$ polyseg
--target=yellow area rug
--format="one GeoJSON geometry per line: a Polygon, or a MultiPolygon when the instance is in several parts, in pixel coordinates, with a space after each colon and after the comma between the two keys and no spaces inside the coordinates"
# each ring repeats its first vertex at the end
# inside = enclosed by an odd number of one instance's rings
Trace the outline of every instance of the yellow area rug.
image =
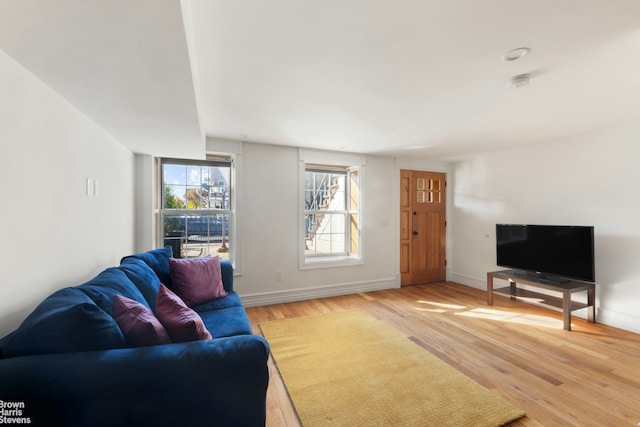
{"type": "Polygon", "coordinates": [[[270,344],[272,354],[303,426],[497,426],[503,425],[524,415],[522,411],[450,366],[405,337],[363,311],[357,310],[308,317],[271,321],[259,325],[270,344]]]}

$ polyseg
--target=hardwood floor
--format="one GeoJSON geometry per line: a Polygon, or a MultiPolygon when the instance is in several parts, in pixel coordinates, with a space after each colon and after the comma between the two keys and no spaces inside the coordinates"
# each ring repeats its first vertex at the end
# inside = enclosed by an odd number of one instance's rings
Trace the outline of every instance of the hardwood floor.
{"type": "MultiPolygon", "coordinates": [[[[525,411],[527,416],[510,425],[517,426],[636,426],[640,419],[640,335],[573,317],[571,332],[562,330],[562,314],[496,295],[493,306],[486,306],[486,292],[450,282],[441,282],[396,289],[246,309],[255,332],[260,334],[259,323],[270,320],[306,316],[360,308],[391,326],[436,356],[525,411]]],[[[275,365],[270,361],[271,378],[267,399],[267,425],[277,427],[300,425],[275,365]]]]}

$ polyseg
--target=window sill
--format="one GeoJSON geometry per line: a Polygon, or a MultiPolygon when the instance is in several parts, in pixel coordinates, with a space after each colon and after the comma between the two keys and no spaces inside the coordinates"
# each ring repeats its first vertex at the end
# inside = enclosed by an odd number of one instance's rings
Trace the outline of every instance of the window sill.
{"type": "Polygon", "coordinates": [[[323,257],[305,258],[300,268],[301,270],[310,269],[324,268],[341,267],[359,265],[365,264],[361,258],[351,257],[338,256],[334,257],[328,256],[327,257],[323,257]]]}

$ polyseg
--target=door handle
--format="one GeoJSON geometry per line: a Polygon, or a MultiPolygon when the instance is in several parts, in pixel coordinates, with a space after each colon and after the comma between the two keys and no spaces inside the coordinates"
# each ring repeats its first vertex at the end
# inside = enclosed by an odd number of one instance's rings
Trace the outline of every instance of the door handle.
{"type": "Polygon", "coordinates": [[[417,236],[418,235],[418,231],[414,230],[413,233],[414,236],[417,236]]]}

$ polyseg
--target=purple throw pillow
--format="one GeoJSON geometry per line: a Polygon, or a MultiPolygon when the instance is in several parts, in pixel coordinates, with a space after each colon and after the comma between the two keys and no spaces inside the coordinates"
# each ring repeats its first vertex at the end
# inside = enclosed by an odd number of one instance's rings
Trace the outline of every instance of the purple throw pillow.
{"type": "Polygon", "coordinates": [[[181,259],[169,258],[170,273],[172,284],[171,288],[185,303],[187,306],[192,307],[219,298],[224,297],[228,295],[223,286],[221,274],[220,260],[218,256],[213,257],[207,256],[202,258],[181,259]]]}
{"type": "Polygon", "coordinates": [[[166,329],[174,342],[182,342],[209,339],[213,338],[212,337],[201,318],[195,311],[191,309],[174,293],[161,283],[156,303],[156,314],[161,323],[166,329]]]}
{"type": "Polygon", "coordinates": [[[161,344],[167,344],[172,342],[168,333],[160,322],[147,307],[137,301],[116,294],[113,301],[113,316],[123,333],[127,344],[135,347],[142,346],[149,346],[161,344]]]}

